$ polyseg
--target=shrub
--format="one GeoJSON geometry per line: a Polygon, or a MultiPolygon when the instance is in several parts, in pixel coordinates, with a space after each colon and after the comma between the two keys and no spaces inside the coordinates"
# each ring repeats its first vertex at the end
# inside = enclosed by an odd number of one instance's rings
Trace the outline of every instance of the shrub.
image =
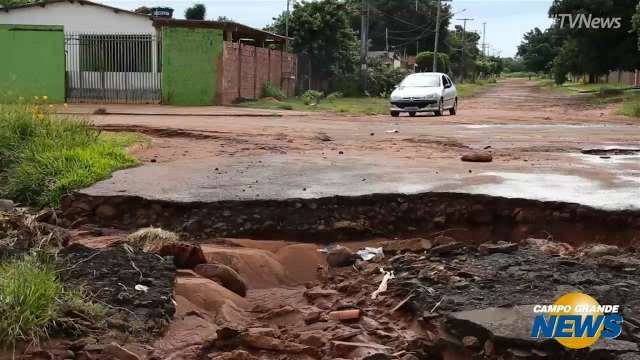
{"type": "Polygon", "coordinates": [[[371,96],[387,97],[393,89],[395,85],[399,84],[406,75],[405,71],[401,69],[395,69],[390,65],[381,60],[383,59],[375,58],[369,60],[368,69],[367,93],[371,96]]]}
{"type": "MultiPolygon", "coordinates": [[[[72,190],[88,186],[110,175],[112,171],[136,165],[137,161],[128,154],[123,147],[126,143],[117,136],[105,137],[98,131],[94,129],[85,121],[66,118],[56,118],[38,105],[12,104],[14,105],[0,105],[0,171],[5,179],[1,181],[7,196],[24,203],[45,206],[57,206],[62,196],[72,190]]],[[[128,136],[128,143],[141,138],[128,136]]]]}
{"type": "Polygon", "coordinates": [[[0,321],[0,346],[4,347],[12,345],[19,341],[37,341],[38,338],[47,336],[49,332],[66,313],[71,310],[88,318],[97,320],[105,317],[106,311],[102,306],[88,302],[82,290],[78,289],[70,291],[64,289],[55,272],[51,267],[42,263],[34,256],[28,256],[23,258],[11,260],[0,265],[0,321]]]}
{"type": "Polygon", "coordinates": [[[326,96],[326,99],[329,101],[333,101],[339,98],[341,98],[343,97],[343,93],[341,92],[333,92],[326,96]]]}
{"type": "Polygon", "coordinates": [[[303,103],[306,105],[317,105],[320,101],[320,100],[324,95],[323,93],[315,90],[307,90],[302,96],[303,103]]]}
{"type": "Polygon", "coordinates": [[[287,96],[277,87],[273,85],[270,81],[267,81],[263,86],[262,88],[261,97],[271,97],[281,101],[286,100],[287,96]]]}
{"type": "MultiPolygon", "coordinates": [[[[434,53],[429,51],[419,53],[416,57],[416,64],[419,71],[431,71],[432,69],[434,53]]],[[[438,71],[445,73],[449,71],[449,58],[447,54],[441,53],[439,51],[437,63],[438,71]]]]}

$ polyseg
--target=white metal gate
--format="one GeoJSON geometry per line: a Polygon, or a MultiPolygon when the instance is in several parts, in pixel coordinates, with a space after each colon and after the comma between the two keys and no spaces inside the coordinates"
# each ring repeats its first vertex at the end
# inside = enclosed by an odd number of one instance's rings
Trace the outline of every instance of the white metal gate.
{"type": "Polygon", "coordinates": [[[159,103],[161,98],[161,40],[159,36],[148,34],[104,34],[66,33],[65,38],[66,72],[67,101],[72,102],[131,103],[159,103]]]}

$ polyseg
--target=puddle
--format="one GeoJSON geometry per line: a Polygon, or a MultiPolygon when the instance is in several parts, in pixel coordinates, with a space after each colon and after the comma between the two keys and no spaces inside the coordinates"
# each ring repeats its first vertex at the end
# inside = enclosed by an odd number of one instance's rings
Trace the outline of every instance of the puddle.
{"type": "Polygon", "coordinates": [[[601,182],[577,176],[553,174],[541,174],[505,172],[488,172],[481,175],[494,176],[501,178],[501,182],[469,186],[464,189],[468,193],[517,198],[523,198],[547,201],[559,201],[582,204],[607,210],[640,209],[640,190],[637,185],[629,186],[602,186],[601,182]]]}

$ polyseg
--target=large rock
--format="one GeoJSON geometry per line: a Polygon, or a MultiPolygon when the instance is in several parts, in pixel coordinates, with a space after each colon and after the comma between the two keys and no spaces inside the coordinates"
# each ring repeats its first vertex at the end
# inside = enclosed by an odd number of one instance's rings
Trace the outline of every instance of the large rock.
{"type": "Polygon", "coordinates": [[[13,202],[13,201],[6,199],[0,199],[0,211],[8,212],[13,210],[15,206],[15,205],[13,202]]]}
{"type": "Polygon", "coordinates": [[[177,243],[171,243],[164,245],[158,250],[157,254],[161,256],[172,256],[175,264],[177,268],[182,268],[191,269],[200,264],[206,263],[207,261],[200,246],[189,244],[175,242],[177,243]]]}
{"type": "Polygon", "coordinates": [[[467,162],[492,162],[493,158],[492,154],[488,152],[471,152],[473,153],[468,153],[463,155],[461,158],[462,161],[467,162]]]}
{"type": "Polygon", "coordinates": [[[221,264],[199,264],[193,269],[197,274],[204,277],[215,281],[226,288],[243,297],[245,297],[247,292],[247,286],[243,278],[234,270],[228,266],[221,264]]]}
{"type": "Polygon", "coordinates": [[[327,251],[327,258],[326,260],[330,267],[344,267],[354,265],[356,260],[356,256],[349,248],[342,246],[338,246],[331,249],[327,251]]]}

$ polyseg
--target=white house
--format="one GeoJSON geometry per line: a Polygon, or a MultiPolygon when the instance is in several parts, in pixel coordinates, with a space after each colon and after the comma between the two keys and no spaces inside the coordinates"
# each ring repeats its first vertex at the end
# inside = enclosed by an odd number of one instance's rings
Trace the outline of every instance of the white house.
{"type": "Polygon", "coordinates": [[[0,24],[41,25],[63,25],[65,33],[118,33],[141,34],[155,34],[156,30],[153,25],[153,21],[150,16],[144,15],[98,3],[84,0],[45,0],[24,5],[0,8],[0,24]]]}
{"type": "Polygon", "coordinates": [[[0,8],[0,24],[29,25],[63,25],[65,36],[65,58],[67,97],[70,101],[79,102],[87,101],[94,102],[132,102],[136,103],[159,102],[161,95],[160,37],[150,16],[85,0],[45,0],[23,5],[0,8]]]}

